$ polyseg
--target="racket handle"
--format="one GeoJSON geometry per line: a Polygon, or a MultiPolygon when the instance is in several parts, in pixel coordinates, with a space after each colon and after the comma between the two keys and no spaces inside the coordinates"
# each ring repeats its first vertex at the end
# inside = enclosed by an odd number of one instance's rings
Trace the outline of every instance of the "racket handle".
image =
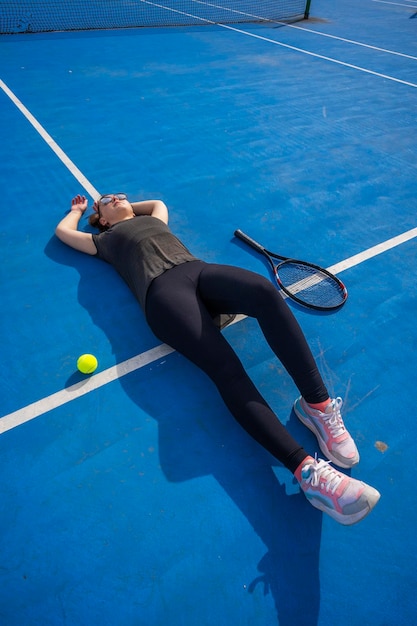
{"type": "Polygon", "coordinates": [[[242,231],[238,229],[234,231],[234,235],[259,252],[263,254],[265,254],[265,248],[253,239],[247,235],[242,231]]]}

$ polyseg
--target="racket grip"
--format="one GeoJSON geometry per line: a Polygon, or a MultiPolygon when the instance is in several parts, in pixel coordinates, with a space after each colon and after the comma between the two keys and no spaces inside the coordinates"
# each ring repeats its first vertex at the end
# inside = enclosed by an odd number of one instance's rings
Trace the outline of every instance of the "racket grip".
{"type": "Polygon", "coordinates": [[[259,252],[263,253],[264,255],[266,249],[253,239],[247,235],[242,231],[238,229],[234,231],[234,235],[259,252]]]}

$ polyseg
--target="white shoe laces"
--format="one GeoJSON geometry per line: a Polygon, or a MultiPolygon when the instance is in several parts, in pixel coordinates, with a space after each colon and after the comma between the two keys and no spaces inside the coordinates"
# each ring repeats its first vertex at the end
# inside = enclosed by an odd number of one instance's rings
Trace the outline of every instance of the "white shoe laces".
{"type": "Polygon", "coordinates": [[[322,417],[323,421],[327,424],[331,433],[333,437],[337,437],[343,434],[346,430],[341,414],[340,410],[343,403],[342,398],[338,397],[331,401],[331,405],[332,409],[330,413],[322,412],[322,417]]]}
{"type": "Polygon", "coordinates": [[[305,478],[305,482],[310,484],[313,487],[320,487],[333,495],[343,479],[343,475],[329,465],[329,462],[322,459],[318,460],[316,457],[315,464],[311,463],[308,467],[309,475],[305,478]]]}

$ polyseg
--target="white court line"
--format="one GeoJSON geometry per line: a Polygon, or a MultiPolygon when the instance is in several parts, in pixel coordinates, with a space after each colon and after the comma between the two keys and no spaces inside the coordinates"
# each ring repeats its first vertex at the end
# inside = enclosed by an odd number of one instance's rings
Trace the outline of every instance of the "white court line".
{"type": "Polygon", "coordinates": [[[21,409],[0,418],[0,434],[9,430],[63,405],[122,377],[130,373],[165,357],[175,351],[170,347],[163,344],[118,364],[101,372],[83,380],[63,390],[59,391],[36,402],[29,404],[21,409]]]}
{"type": "Polygon", "coordinates": [[[399,235],[374,246],[345,260],[327,268],[332,273],[336,274],[342,272],[376,256],[415,238],[417,237],[417,228],[414,228],[399,235]]]}
{"type": "Polygon", "coordinates": [[[417,88],[417,84],[394,77],[393,76],[381,73],[359,66],[341,61],[337,59],[309,51],[262,36],[252,33],[247,32],[237,28],[222,24],[217,25],[229,30],[230,30],[258,39],[304,54],[352,69],[401,84],[415,88],[417,88]]]}
{"type": "Polygon", "coordinates": [[[98,198],[100,194],[58,145],[49,134],[30,112],[17,97],[0,78],[0,87],[16,106],[39,134],[78,181],[91,196],[94,199],[98,198]]]}
{"type": "Polygon", "coordinates": [[[205,23],[211,24],[253,38],[257,39],[304,54],[312,57],[317,58],[371,75],[412,87],[417,89],[417,84],[388,75],[370,70],[356,65],[341,61],[337,59],[316,53],[272,39],[253,33],[225,24],[218,23],[212,20],[193,15],[177,9],[169,8],[149,0],[142,0],[143,3],[158,7],[171,12],[183,15],[187,17],[191,17],[205,23]]]}
{"type": "MultiPolygon", "coordinates": [[[[294,24],[286,24],[285,26],[289,28],[295,29],[318,35],[332,39],[355,45],[361,47],[367,48],[372,50],[406,58],[413,60],[417,60],[416,56],[411,55],[388,49],[379,47],[374,45],[367,44],[362,42],[345,38],[320,31],[313,30],[302,26],[298,26],[294,24]]],[[[409,7],[412,8],[417,8],[417,7],[409,7]]]]}
{"type": "Polygon", "coordinates": [[[414,9],[417,9],[417,6],[413,6],[413,5],[399,3],[386,0],[371,0],[374,2],[383,3],[397,6],[401,6],[414,9]]]}
{"type": "MultiPolygon", "coordinates": [[[[268,20],[269,23],[276,24],[288,28],[302,31],[328,38],[336,40],[377,51],[414,60],[417,60],[417,56],[410,55],[403,53],[364,43],[356,40],[352,40],[320,31],[311,29],[306,27],[288,23],[277,20],[268,20]]],[[[260,16],[255,14],[239,11],[221,6],[216,4],[194,0],[194,2],[226,11],[230,14],[241,15],[252,18],[257,21],[266,21],[260,16]]]]}

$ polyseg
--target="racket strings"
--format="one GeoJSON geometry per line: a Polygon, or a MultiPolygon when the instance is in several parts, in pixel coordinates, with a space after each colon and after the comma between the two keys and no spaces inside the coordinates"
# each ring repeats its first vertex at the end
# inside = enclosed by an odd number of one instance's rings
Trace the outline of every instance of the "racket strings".
{"type": "Polygon", "coordinates": [[[342,283],[335,278],[316,268],[304,263],[293,261],[286,261],[277,266],[276,271],[276,276],[279,283],[283,290],[289,295],[294,296],[299,300],[313,306],[328,308],[333,308],[342,305],[346,298],[346,291],[342,283]]]}

